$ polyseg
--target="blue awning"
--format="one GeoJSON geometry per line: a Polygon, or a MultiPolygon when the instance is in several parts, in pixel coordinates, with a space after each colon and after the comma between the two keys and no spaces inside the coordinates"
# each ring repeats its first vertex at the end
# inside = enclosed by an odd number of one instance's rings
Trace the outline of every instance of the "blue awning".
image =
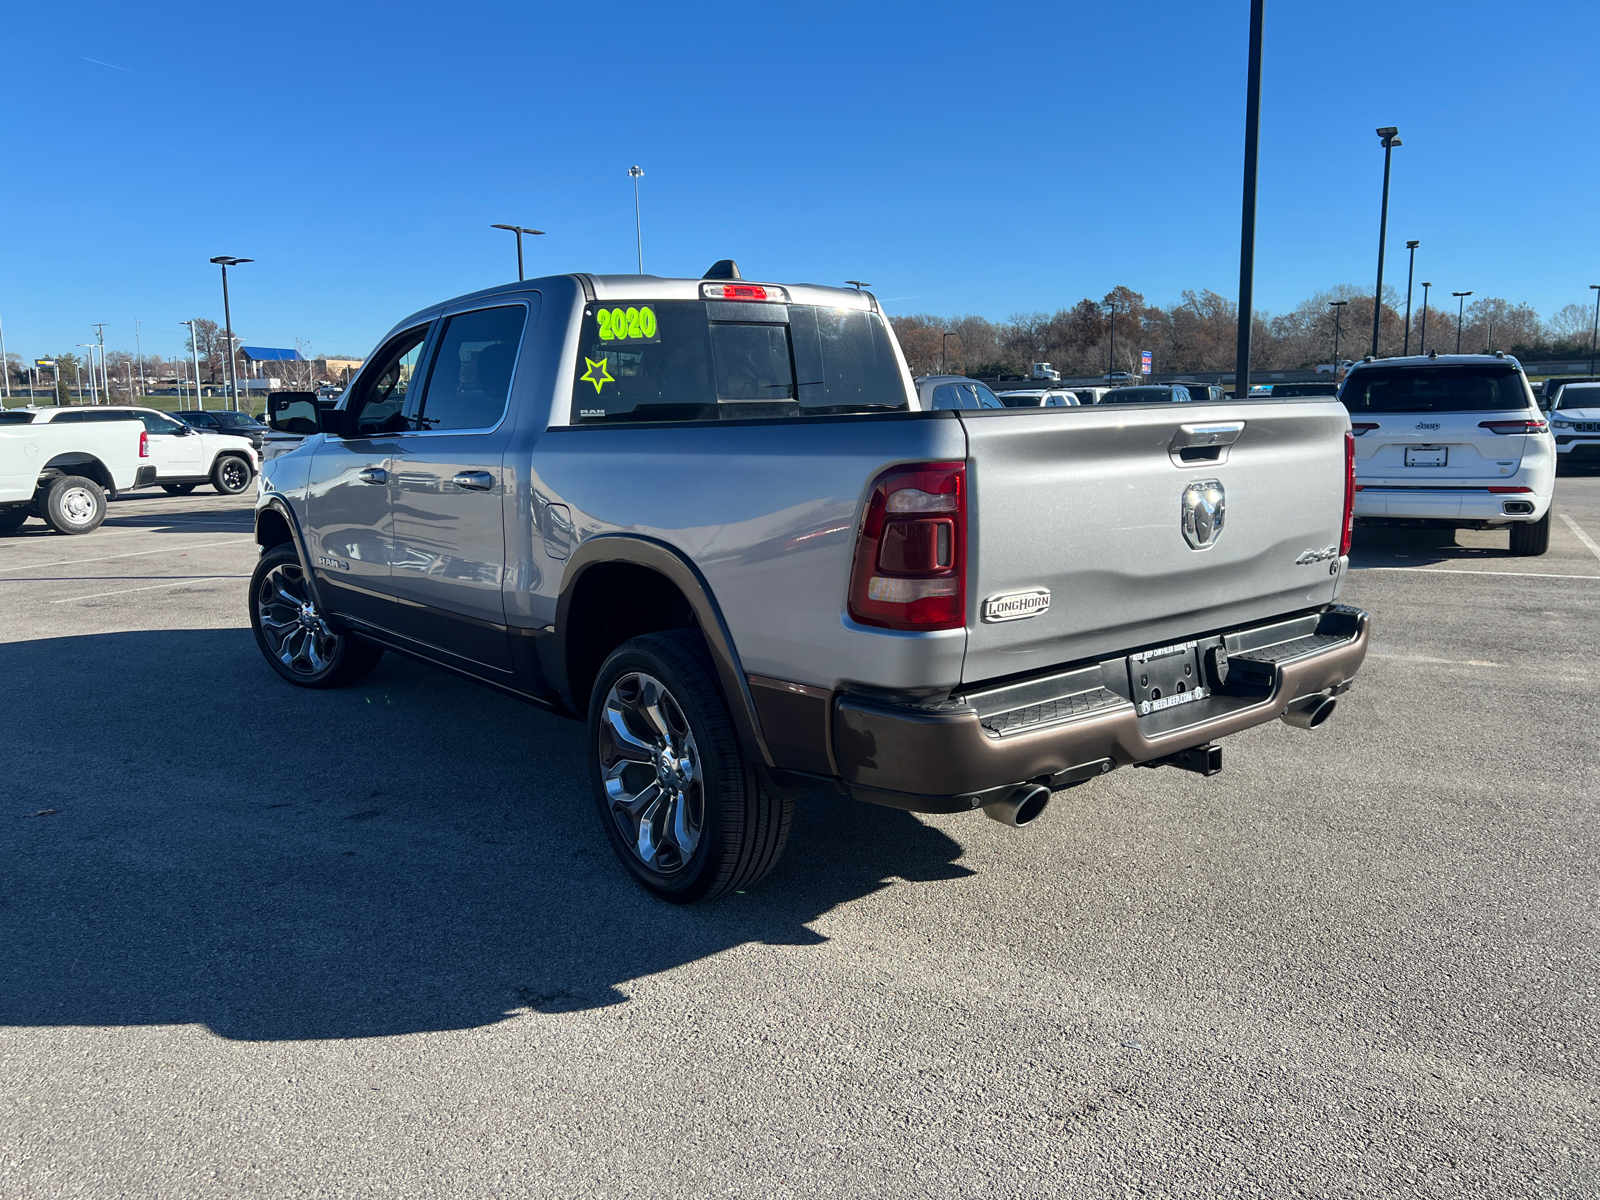
{"type": "Polygon", "coordinates": [[[260,362],[269,361],[306,361],[297,349],[293,349],[241,346],[240,351],[247,360],[260,362]]]}

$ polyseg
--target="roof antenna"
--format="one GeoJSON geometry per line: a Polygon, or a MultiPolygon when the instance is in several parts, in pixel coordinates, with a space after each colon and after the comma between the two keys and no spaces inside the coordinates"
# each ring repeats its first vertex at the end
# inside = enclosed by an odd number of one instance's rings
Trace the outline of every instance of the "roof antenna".
{"type": "Polygon", "coordinates": [[[731,259],[724,259],[716,262],[703,274],[703,279],[714,280],[741,280],[742,276],[735,261],[731,259]]]}

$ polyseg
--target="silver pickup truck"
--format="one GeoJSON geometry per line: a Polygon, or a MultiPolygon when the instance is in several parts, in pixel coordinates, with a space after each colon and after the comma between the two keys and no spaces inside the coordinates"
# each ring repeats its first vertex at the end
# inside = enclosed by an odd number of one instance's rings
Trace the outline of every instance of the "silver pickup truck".
{"type": "Polygon", "coordinates": [[[429,308],[402,321],[367,361],[336,412],[304,399],[272,414],[275,427],[304,441],[265,464],[255,526],[262,554],[251,585],[249,617],[265,659],[286,681],[312,688],[353,683],[395,649],[587,722],[589,768],[602,824],[622,862],[651,893],[681,903],[749,886],[778,861],[797,795],[820,788],[921,813],[981,810],[1013,826],[1033,820],[1055,791],[1125,766],[1168,765],[1213,775],[1221,766],[1217,738],[1277,718],[1306,729],[1323,722],[1365,658],[1369,617],[1337,602],[1346,569],[1352,496],[1350,420],[1335,398],[925,411],[879,304],[869,292],[745,282],[726,260],[701,279],[571,274],[493,288],[429,308]]]}

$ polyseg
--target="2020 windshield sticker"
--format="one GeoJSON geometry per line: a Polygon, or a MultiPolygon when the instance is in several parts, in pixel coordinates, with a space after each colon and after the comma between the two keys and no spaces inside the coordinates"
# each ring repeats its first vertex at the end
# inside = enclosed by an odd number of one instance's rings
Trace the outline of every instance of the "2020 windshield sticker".
{"type": "Polygon", "coordinates": [[[657,317],[652,307],[645,305],[635,307],[598,309],[595,316],[601,341],[659,342],[657,317]]]}
{"type": "Polygon", "coordinates": [[[604,384],[615,380],[608,370],[607,359],[604,355],[597,361],[584,356],[588,368],[579,380],[592,383],[598,395],[601,391],[604,384]]]}

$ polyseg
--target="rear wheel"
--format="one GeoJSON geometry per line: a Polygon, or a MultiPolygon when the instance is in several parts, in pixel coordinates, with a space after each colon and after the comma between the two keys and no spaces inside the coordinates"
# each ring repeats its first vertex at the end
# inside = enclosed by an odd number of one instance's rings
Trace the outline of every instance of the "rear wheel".
{"type": "Polygon", "coordinates": [[[634,638],[613,651],[602,667],[591,696],[588,725],[592,784],[601,821],[619,859],[646,891],[672,903],[689,903],[749,887],[769,873],[781,857],[792,819],[792,800],[769,795],[742,753],[704,643],[697,632],[673,631],[634,638]]]}
{"type": "Polygon", "coordinates": [[[84,477],[67,475],[57,477],[49,483],[41,505],[43,518],[58,533],[73,535],[88,533],[99,527],[105,518],[107,505],[105,493],[97,483],[84,477]]]}
{"type": "Polygon", "coordinates": [[[293,544],[283,544],[264,552],[251,579],[250,621],[258,646],[268,662],[281,677],[298,686],[321,689],[340,687],[355,683],[369,673],[383,656],[383,648],[334,630],[317,608],[293,544]]]}
{"type": "Polygon", "coordinates": [[[211,478],[214,489],[219,493],[225,495],[237,495],[247,488],[253,476],[249,464],[242,458],[231,454],[219,458],[214,465],[211,478]]]}
{"type": "Polygon", "coordinates": [[[192,493],[197,485],[193,483],[183,483],[181,484],[165,484],[161,485],[163,490],[170,495],[182,496],[192,493]]]}
{"type": "Polygon", "coordinates": [[[1511,525],[1510,533],[1510,551],[1515,556],[1539,556],[1546,553],[1549,545],[1551,513],[1547,512],[1544,517],[1535,522],[1524,522],[1511,525]]]}
{"type": "Polygon", "coordinates": [[[0,510],[0,535],[7,535],[15,532],[21,528],[31,514],[29,505],[18,505],[0,510]]]}

